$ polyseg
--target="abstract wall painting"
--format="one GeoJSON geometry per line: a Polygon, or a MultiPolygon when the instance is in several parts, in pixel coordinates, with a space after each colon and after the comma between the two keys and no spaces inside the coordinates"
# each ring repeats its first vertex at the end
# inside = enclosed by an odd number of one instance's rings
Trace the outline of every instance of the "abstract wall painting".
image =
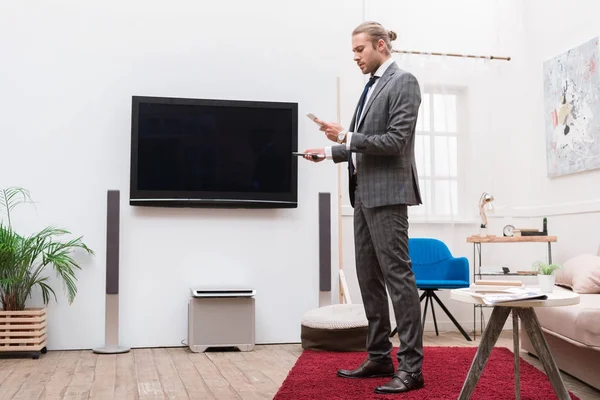
{"type": "Polygon", "coordinates": [[[600,59],[599,38],[595,38],[576,47],[545,62],[543,66],[544,78],[544,106],[547,164],[547,174],[551,177],[555,177],[600,168],[600,59]]]}

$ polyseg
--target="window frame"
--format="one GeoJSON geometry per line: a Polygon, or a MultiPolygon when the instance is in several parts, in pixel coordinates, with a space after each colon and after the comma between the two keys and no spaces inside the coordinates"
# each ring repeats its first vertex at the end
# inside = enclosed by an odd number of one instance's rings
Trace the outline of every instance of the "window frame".
{"type": "Polygon", "coordinates": [[[422,108],[425,103],[425,96],[429,98],[429,131],[424,130],[425,122],[415,127],[415,138],[424,137],[429,137],[430,146],[429,163],[429,175],[425,176],[423,170],[418,170],[423,205],[418,207],[424,207],[431,197],[431,204],[423,211],[417,211],[415,207],[409,207],[409,216],[415,220],[429,220],[452,221],[465,219],[469,208],[465,207],[468,203],[467,183],[468,179],[468,146],[469,140],[468,136],[467,95],[466,88],[447,85],[423,85],[421,94],[422,98],[419,114],[420,119],[425,117],[428,113],[422,108]],[[435,175],[435,137],[453,137],[456,141],[456,173],[455,177],[435,175]],[[455,96],[456,132],[434,130],[435,111],[434,98],[435,94],[455,96]],[[435,182],[456,181],[456,208],[453,213],[445,214],[436,213],[435,206],[436,197],[435,182]],[[422,183],[429,181],[431,193],[428,197],[422,183]]]}

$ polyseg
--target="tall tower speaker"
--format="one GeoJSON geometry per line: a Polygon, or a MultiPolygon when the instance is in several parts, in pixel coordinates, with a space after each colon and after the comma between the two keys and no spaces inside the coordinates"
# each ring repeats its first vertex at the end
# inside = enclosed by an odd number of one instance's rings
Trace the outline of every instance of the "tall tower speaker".
{"type": "Polygon", "coordinates": [[[331,194],[327,192],[319,192],[319,204],[318,208],[319,218],[319,281],[320,291],[325,292],[331,291],[331,207],[331,194]]]}
{"type": "Polygon", "coordinates": [[[106,265],[106,295],[105,318],[105,347],[93,349],[95,353],[107,354],[124,353],[129,352],[129,348],[122,347],[118,345],[119,331],[119,262],[120,218],[120,192],[117,190],[109,190],[107,193],[107,230],[106,265]]]}

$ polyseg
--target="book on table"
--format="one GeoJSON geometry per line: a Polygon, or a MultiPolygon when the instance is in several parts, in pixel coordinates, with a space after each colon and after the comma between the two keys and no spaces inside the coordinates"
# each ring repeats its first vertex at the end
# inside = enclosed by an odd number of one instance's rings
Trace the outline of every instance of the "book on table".
{"type": "Polygon", "coordinates": [[[522,282],[518,280],[478,280],[472,285],[475,286],[481,286],[479,285],[489,286],[493,285],[498,286],[523,286],[522,282]]]}
{"type": "Polygon", "coordinates": [[[511,280],[479,280],[470,285],[470,291],[481,293],[504,293],[508,289],[517,287],[521,288],[525,287],[521,281],[511,280]]]}

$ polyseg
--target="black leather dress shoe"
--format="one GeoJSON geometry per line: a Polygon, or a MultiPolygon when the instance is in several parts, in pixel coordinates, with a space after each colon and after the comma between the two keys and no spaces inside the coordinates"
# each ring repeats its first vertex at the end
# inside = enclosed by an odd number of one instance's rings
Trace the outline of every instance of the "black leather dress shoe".
{"type": "Polygon", "coordinates": [[[390,394],[401,393],[422,388],[424,387],[424,379],[421,372],[411,373],[404,371],[398,371],[387,384],[375,388],[375,393],[382,394],[390,394]]]}
{"type": "Polygon", "coordinates": [[[389,377],[394,375],[394,366],[392,362],[387,363],[383,363],[372,361],[367,359],[357,368],[353,370],[344,370],[342,369],[337,372],[337,376],[345,378],[368,378],[385,377],[389,377]]]}

